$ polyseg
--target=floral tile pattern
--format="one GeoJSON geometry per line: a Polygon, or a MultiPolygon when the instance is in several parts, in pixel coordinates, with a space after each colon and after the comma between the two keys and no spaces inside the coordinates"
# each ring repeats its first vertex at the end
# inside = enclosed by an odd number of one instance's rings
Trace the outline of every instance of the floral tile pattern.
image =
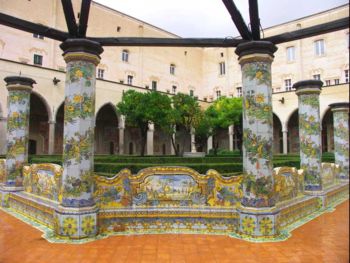
{"type": "Polygon", "coordinates": [[[243,79],[243,147],[243,164],[244,174],[243,182],[244,196],[242,200],[242,205],[249,207],[265,207],[274,206],[275,200],[271,194],[273,186],[272,175],[272,122],[273,118],[271,96],[271,62],[249,62],[242,65],[243,79]]]}
{"type": "Polygon", "coordinates": [[[320,122],[319,99],[319,93],[305,93],[299,92],[299,126],[300,148],[300,157],[301,161],[300,166],[305,172],[305,190],[322,190],[321,173],[321,137],[320,122]]]}
{"type": "Polygon", "coordinates": [[[334,130],[334,145],[335,163],[340,166],[339,178],[344,179],[349,179],[349,121],[348,110],[333,110],[334,130]]]}
{"type": "Polygon", "coordinates": [[[28,142],[29,117],[30,97],[30,89],[26,90],[9,90],[8,101],[7,135],[6,176],[6,180],[5,184],[9,186],[22,186],[22,170],[23,164],[27,162],[28,156],[27,150],[28,142]]]}
{"type": "Polygon", "coordinates": [[[94,129],[95,95],[95,74],[96,68],[93,63],[85,61],[78,60],[76,61],[71,61],[67,63],[64,119],[63,168],[62,205],[69,207],[79,207],[94,206],[94,201],[92,197],[93,189],[93,181],[92,177],[93,167],[93,151],[94,129]]]}

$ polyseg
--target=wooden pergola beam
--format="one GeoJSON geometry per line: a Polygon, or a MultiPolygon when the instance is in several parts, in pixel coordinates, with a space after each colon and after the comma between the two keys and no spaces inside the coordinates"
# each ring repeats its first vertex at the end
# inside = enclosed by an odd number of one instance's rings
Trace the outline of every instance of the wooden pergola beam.
{"type": "Polygon", "coordinates": [[[0,24],[3,25],[20,30],[31,33],[35,33],[43,36],[49,38],[59,41],[64,41],[68,38],[70,37],[68,33],[52,28],[39,24],[38,24],[21,19],[2,13],[0,13],[0,24]]]}
{"type": "Polygon", "coordinates": [[[103,46],[127,46],[162,47],[236,47],[237,45],[247,41],[240,39],[235,39],[213,38],[161,38],[127,37],[117,37],[119,38],[111,37],[107,38],[107,37],[100,38],[88,37],[88,39],[98,42],[103,46]]]}
{"type": "Polygon", "coordinates": [[[328,33],[340,30],[349,28],[349,18],[347,17],[348,18],[344,18],[325,23],[294,31],[281,34],[265,38],[264,39],[264,40],[273,42],[274,44],[278,44],[292,41],[319,35],[328,33]]]}
{"type": "Polygon", "coordinates": [[[222,0],[226,7],[226,8],[231,16],[232,19],[235,25],[241,36],[244,40],[252,40],[252,35],[245,22],[241,14],[235,4],[233,0],[222,0]]]}
{"type": "Polygon", "coordinates": [[[258,4],[258,0],[249,0],[249,11],[250,19],[251,31],[253,39],[254,40],[260,40],[260,22],[258,4]]]}
{"type": "Polygon", "coordinates": [[[91,0],[82,0],[81,8],[80,13],[78,31],[78,36],[81,37],[85,37],[86,35],[87,28],[88,24],[89,13],[91,4],[91,0]]]}
{"type": "Polygon", "coordinates": [[[71,0],[61,0],[62,5],[65,17],[68,30],[69,34],[73,37],[76,37],[78,34],[78,27],[76,21],[72,4],[71,0]]]}

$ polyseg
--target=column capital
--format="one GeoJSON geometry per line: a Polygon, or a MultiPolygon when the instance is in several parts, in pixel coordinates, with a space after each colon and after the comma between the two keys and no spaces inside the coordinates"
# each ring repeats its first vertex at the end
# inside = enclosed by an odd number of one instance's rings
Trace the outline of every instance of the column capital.
{"type": "Polygon", "coordinates": [[[335,103],[329,104],[329,106],[333,112],[336,111],[342,111],[349,112],[349,102],[338,102],[340,103],[335,103]]]}
{"type": "Polygon", "coordinates": [[[67,40],[63,42],[60,46],[60,48],[64,51],[63,55],[64,59],[67,63],[71,61],[82,60],[90,62],[96,64],[94,65],[98,65],[101,59],[99,55],[103,52],[103,49],[100,43],[93,41],[85,39],[67,39],[67,40]]]}
{"type": "Polygon", "coordinates": [[[6,86],[8,90],[9,91],[18,90],[31,91],[33,87],[33,84],[36,84],[36,81],[32,79],[27,77],[15,76],[7,76],[9,77],[5,77],[4,80],[6,82],[6,86]]]}
{"type": "Polygon", "coordinates": [[[249,42],[243,43],[238,45],[235,51],[235,53],[239,56],[238,59],[240,64],[243,64],[247,62],[251,62],[264,61],[272,62],[274,56],[273,54],[277,51],[277,47],[271,42],[267,41],[251,41],[249,42]]]}
{"type": "Polygon", "coordinates": [[[294,89],[296,90],[296,93],[299,97],[299,95],[310,94],[320,94],[322,85],[323,85],[323,82],[319,80],[303,80],[305,81],[301,81],[294,83],[293,88],[294,89]]]}

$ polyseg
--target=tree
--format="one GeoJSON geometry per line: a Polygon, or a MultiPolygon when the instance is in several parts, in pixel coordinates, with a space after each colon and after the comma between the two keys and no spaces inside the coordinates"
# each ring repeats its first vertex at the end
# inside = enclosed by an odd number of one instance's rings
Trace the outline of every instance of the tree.
{"type": "MultiPolygon", "coordinates": [[[[197,100],[193,97],[182,93],[178,93],[172,97],[173,113],[171,119],[171,123],[172,125],[170,130],[173,135],[177,131],[172,127],[177,126],[183,126],[185,129],[185,133],[187,133],[183,137],[183,146],[185,143],[185,136],[191,133],[191,129],[196,127],[200,119],[201,111],[200,107],[197,100]]],[[[173,146],[176,153],[178,155],[180,154],[175,146],[175,143],[172,135],[171,137],[173,146]]]]}
{"type": "MultiPolygon", "coordinates": [[[[207,138],[212,135],[216,135],[220,128],[227,129],[231,125],[237,125],[240,123],[242,116],[242,98],[232,98],[222,97],[214,102],[205,112],[206,119],[205,123],[202,128],[201,135],[202,137],[207,136],[207,138]]],[[[218,139],[213,141],[214,154],[216,154],[218,147],[218,139]]]]}
{"type": "Polygon", "coordinates": [[[136,127],[140,130],[141,138],[141,156],[144,156],[147,137],[148,126],[152,123],[161,127],[169,126],[172,112],[171,105],[171,101],[169,97],[154,91],[145,93],[137,92],[133,90],[128,90],[123,94],[122,101],[117,104],[117,108],[120,113],[126,117],[126,123],[132,127],[136,127]]]}

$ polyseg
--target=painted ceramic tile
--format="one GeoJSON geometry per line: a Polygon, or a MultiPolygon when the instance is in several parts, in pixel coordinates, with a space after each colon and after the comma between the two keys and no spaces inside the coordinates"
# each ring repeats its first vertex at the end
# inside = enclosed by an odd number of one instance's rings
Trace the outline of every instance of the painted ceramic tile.
{"type": "Polygon", "coordinates": [[[349,127],[348,123],[349,119],[348,115],[348,111],[340,111],[338,110],[333,112],[334,126],[334,147],[335,161],[340,167],[339,178],[344,179],[349,179],[349,127]]]}

